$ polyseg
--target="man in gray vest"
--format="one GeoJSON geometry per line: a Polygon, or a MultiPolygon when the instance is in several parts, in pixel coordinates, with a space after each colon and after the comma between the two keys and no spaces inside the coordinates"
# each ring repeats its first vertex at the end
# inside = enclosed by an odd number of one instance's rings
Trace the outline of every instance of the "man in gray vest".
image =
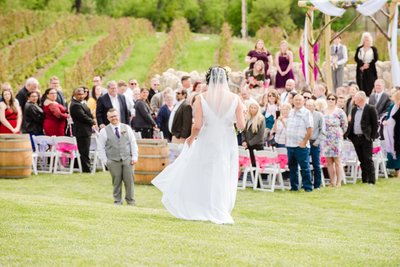
{"type": "Polygon", "coordinates": [[[135,137],[130,126],[122,123],[120,123],[118,110],[111,108],[107,113],[107,118],[111,123],[101,130],[98,139],[98,146],[100,159],[107,165],[112,177],[113,189],[114,205],[122,205],[122,180],[124,183],[126,192],[125,199],[128,205],[135,205],[135,201],[133,197],[133,175],[132,166],[136,164],[138,157],[138,149],[135,137]]]}
{"type": "Polygon", "coordinates": [[[336,94],[336,89],[339,87],[343,86],[344,67],[347,61],[348,61],[347,48],[342,44],[341,43],[341,38],[342,37],[338,36],[334,39],[334,43],[331,47],[331,65],[332,73],[333,87],[336,94]]]}

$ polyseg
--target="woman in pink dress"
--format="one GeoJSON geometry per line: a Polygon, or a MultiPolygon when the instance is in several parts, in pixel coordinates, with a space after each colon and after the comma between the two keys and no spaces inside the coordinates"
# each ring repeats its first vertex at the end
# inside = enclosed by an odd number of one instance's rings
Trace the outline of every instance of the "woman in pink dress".
{"type": "Polygon", "coordinates": [[[0,103],[0,133],[5,134],[19,134],[22,122],[22,112],[19,106],[18,102],[15,101],[13,94],[11,90],[3,90],[2,95],[2,100],[0,103]]]}
{"type": "Polygon", "coordinates": [[[43,124],[43,130],[46,136],[65,136],[65,128],[67,120],[69,116],[65,107],[57,102],[56,101],[57,97],[57,93],[56,89],[47,89],[44,94],[42,100],[45,117],[43,124]]]}

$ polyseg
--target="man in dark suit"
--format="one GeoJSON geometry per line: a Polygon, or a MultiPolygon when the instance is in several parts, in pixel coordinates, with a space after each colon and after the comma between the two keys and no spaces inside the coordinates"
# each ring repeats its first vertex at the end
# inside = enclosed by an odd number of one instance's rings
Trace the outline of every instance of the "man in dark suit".
{"type": "Polygon", "coordinates": [[[169,127],[172,134],[172,143],[184,143],[186,139],[190,136],[191,132],[192,122],[192,108],[186,99],[187,97],[187,91],[181,88],[176,91],[176,95],[177,103],[171,113],[169,121],[169,127]]]}
{"type": "Polygon", "coordinates": [[[98,98],[97,102],[96,111],[96,115],[97,123],[101,129],[108,125],[110,123],[107,117],[107,113],[110,108],[115,108],[118,112],[120,116],[120,121],[126,124],[130,124],[129,120],[130,116],[125,97],[117,93],[118,92],[117,85],[116,81],[110,81],[107,85],[107,93],[102,96],[98,98]]]}
{"type": "Polygon", "coordinates": [[[367,97],[364,91],[358,91],[354,97],[354,106],[351,113],[351,117],[346,135],[352,142],[354,146],[359,160],[362,173],[362,182],[364,183],[375,184],[375,171],[372,158],[373,140],[378,137],[378,116],[375,107],[366,103],[367,97]]]}
{"type": "Polygon", "coordinates": [[[24,112],[24,108],[27,101],[27,96],[28,92],[38,91],[40,94],[39,87],[39,83],[37,79],[32,77],[31,77],[27,79],[24,87],[17,93],[16,98],[18,101],[22,111],[24,112]]]}
{"type": "Polygon", "coordinates": [[[160,83],[159,79],[155,78],[153,78],[152,80],[151,78],[151,82],[148,98],[148,102],[150,103],[153,96],[159,92],[160,83]]]}
{"type": "Polygon", "coordinates": [[[91,138],[92,130],[94,123],[93,117],[89,109],[85,103],[82,103],[85,97],[84,88],[81,87],[74,90],[74,96],[71,102],[70,109],[70,114],[73,121],[73,134],[76,138],[79,152],[81,156],[82,168],[82,172],[90,172],[90,161],[89,154],[91,138]]]}
{"type": "Polygon", "coordinates": [[[390,106],[391,102],[390,97],[388,94],[384,92],[385,85],[385,81],[382,79],[377,79],[374,84],[374,88],[373,90],[374,92],[370,95],[369,100],[369,104],[375,106],[376,109],[378,114],[379,119],[386,115],[389,106],[390,106]]]}

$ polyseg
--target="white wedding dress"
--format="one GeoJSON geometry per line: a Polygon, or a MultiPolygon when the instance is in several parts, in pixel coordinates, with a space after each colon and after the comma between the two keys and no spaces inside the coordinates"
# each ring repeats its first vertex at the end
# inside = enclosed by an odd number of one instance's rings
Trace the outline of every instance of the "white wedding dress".
{"type": "MultiPolygon", "coordinates": [[[[177,218],[189,220],[199,220],[210,221],[219,224],[234,224],[231,213],[235,203],[238,178],[238,147],[234,126],[236,108],[239,103],[238,96],[225,95],[225,102],[230,104],[225,106],[225,110],[213,110],[210,105],[211,101],[207,101],[205,97],[200,96],[203,119],[203,125],[195,142],[189,147],[186,142],[180,156],[170,165],[166,168],[151,182],[163,192],[162,202],[168,211],[177,218]]],[[[211,96],[209,87],[208,95],[211,96]]]]}

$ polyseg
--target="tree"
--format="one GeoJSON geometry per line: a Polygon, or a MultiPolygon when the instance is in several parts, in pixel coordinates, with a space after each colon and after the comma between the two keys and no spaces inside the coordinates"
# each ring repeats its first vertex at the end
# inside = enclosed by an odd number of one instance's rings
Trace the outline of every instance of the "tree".
{"type": "Polygon", "coordinates": [[[287,1],[277,0],[255,0],[250,14],[249,15],[249,31],[252,35],[262,26],[266,25],[274,27],[275,26],[284,28],[287,32],[293,30],[295,26],[289,15],[291,3],[287,1]]]}

